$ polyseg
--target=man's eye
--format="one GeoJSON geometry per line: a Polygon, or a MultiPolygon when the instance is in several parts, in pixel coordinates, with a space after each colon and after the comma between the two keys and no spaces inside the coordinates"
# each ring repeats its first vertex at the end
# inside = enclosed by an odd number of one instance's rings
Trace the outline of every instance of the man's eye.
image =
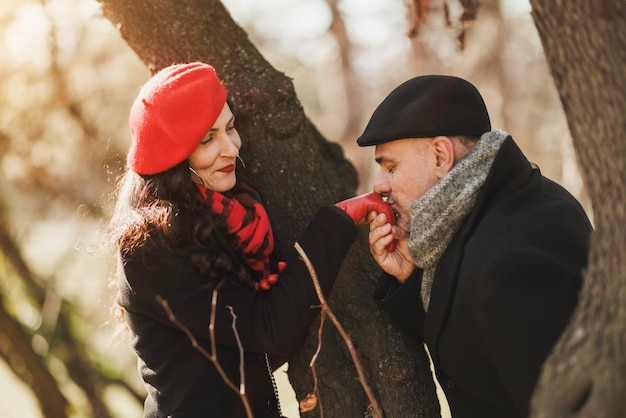
{"type": "Polygon", "coordinates": [[[235,130],[235,126],[233,125],[228,127],[227,126],[227,131],[230,131],[228,132],[235,130]]]}

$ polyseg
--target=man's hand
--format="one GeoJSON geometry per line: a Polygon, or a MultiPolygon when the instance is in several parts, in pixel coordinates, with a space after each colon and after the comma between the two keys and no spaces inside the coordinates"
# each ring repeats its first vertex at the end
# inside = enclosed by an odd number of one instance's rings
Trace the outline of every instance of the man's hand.
{"type": "Polygon", "coordinates": [[[340,208],[350,216],[357,225],[368,223],[368,214],[372,212],[381,213],[385,213],[387,222],[394,224],[396,217],[390,205],[386,203],[378,193],[372,192],[358,196],[336,203],[336,206],[340,208]]]}
{"type": "Polygon", "coordinates": [[[383,213],[372,213],[369,218],[370,224],[369,243],[371,255],[379,265],[386,273],[395,277],[398,281],[403,282],[411,275],[415,268],[415,265],[408,251],[408,234],[398,227],[387,222],[387,216],[383,213]],[[389,249],[390,244],[393,248],[389,249]]]}

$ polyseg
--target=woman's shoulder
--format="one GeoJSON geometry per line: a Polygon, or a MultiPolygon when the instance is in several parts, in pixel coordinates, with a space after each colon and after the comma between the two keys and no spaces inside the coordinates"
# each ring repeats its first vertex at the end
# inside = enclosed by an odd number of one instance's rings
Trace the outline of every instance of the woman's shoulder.
{"type": "Polygon", "coordinates": [[[124,270],[136,273],[144,272],[148,275],[161,271],[184,270],[190,267],[189,258],[175,253],[174,251],[161,248],[154,248],[149,244],[141,246],[133,249],[134,250],[124,252],[120,254],[120,261],[124,270]]]}

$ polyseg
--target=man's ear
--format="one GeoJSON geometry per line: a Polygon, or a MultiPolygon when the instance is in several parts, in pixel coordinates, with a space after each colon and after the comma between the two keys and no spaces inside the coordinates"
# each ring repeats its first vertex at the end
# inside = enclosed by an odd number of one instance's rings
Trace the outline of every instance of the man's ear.
{"type": "Polygon", "coordinates": [[[446,136],[439,136],[434,138],[431,143],[435,154],[436,162],[435,172],[438,178],[441,178],[451,170],[454,165],[455,161],[454,145],[452,139],[446,136]]]}

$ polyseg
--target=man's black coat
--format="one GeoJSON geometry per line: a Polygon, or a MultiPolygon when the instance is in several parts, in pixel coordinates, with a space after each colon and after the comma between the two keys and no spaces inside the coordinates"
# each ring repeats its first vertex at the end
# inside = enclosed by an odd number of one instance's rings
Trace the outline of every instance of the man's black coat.
{"type": "Polygon", "coordinates": [[[375,295],[379,302],[400,324],[420,341],[425,341],[432,357],[437,378],[445,392],[453,418],[524,417],[528,415],[529,403],[542,363],[565,327],[578,299],[582,274],[588,255],[591,225],[580,204],[562,187],[542,176],[538,168],[532,166],[509,136],[500,149],[474,207],[440,259],[433,282],[429,310],[425,315],[420,296],[421,272],[418,268],[402,286],[392,276],[382,276],[375,295]]]}

